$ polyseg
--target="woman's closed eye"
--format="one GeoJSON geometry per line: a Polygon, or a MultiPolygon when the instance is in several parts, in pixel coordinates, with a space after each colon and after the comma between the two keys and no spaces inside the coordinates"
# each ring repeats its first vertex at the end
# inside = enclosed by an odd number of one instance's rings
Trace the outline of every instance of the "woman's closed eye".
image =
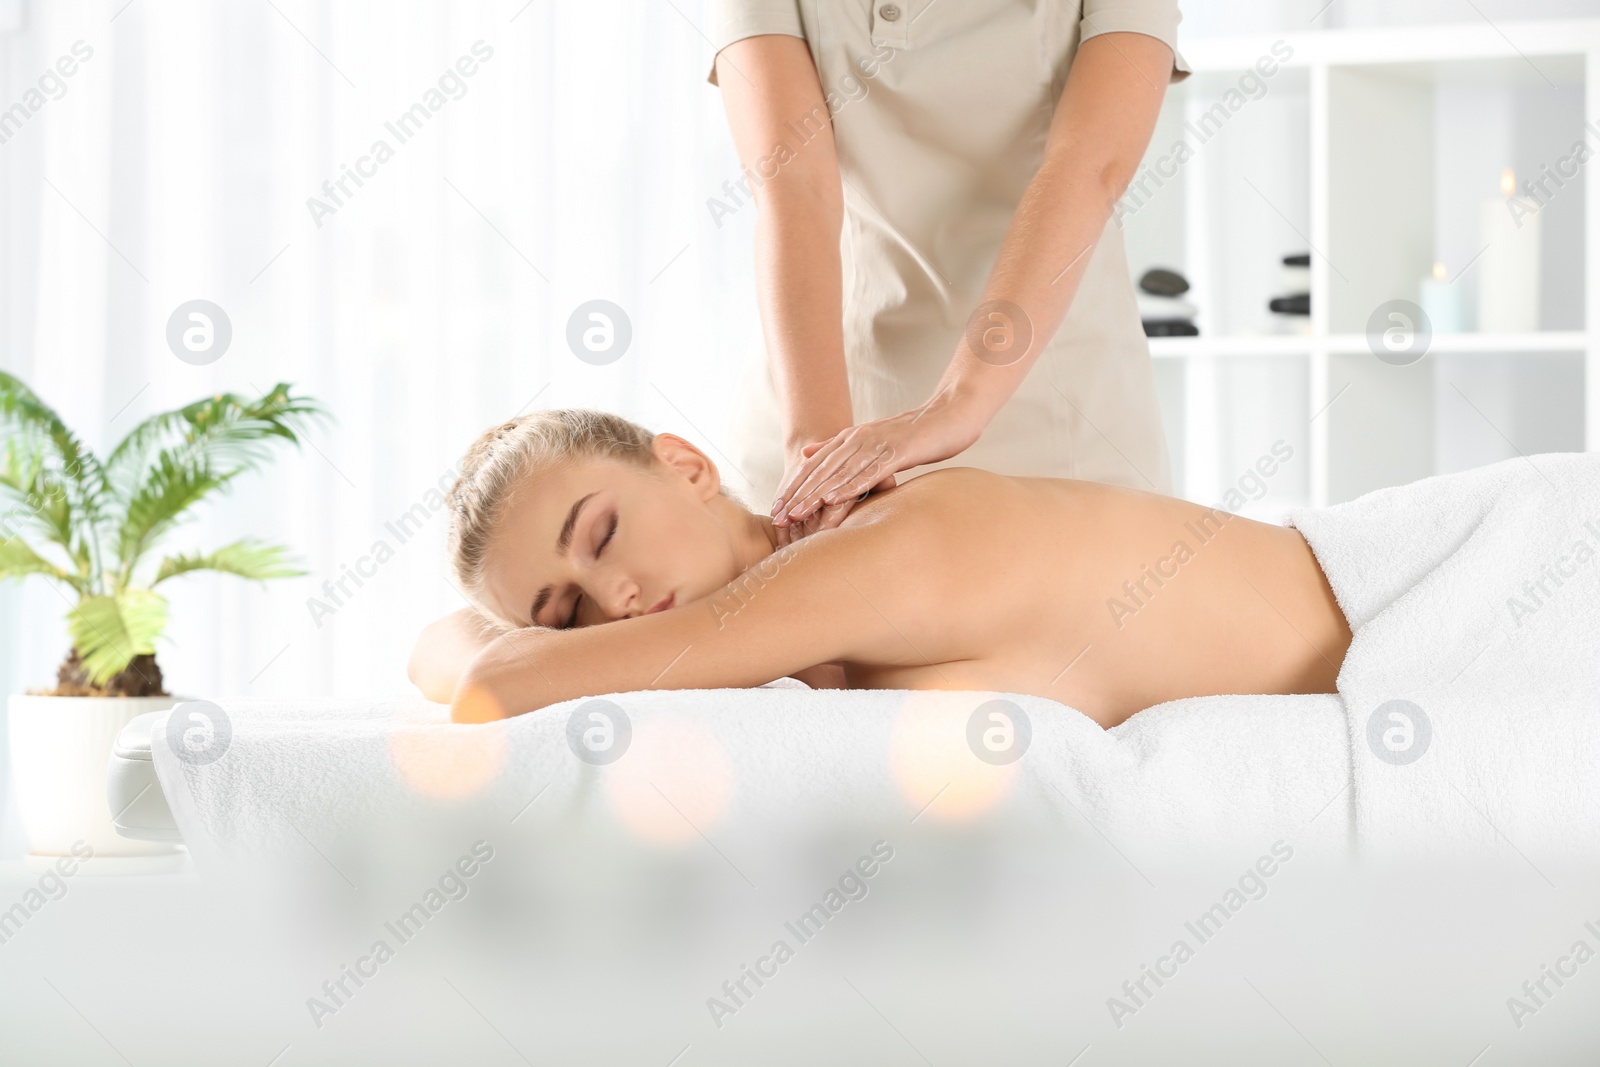
{"type": "MultiPolygon", "coordinates": [[[[604,532],[595,546],[593,552],[594,557],[597,561],[615,536],[618,524],[618,516],[614,511],[604,526],[604,532]]],[[[572,610],[562,629],[572,629],[579,625],[579,614],[584,598],[580,592],[574,599],[572,610]]]]}

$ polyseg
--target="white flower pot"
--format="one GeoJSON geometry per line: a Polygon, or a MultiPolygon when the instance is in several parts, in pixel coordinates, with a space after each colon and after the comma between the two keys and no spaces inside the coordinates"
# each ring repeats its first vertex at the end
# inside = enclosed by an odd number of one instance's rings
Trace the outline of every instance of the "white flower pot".
{"type": "Polygon", "coordinates": [[[9,698],[9,740],[12,774],[20,819],[33,856],[71,855],[75,842],[87,842],[96,858],[163,855],[176,853],[174,844],[128,839],[115,833],[107,800],[107,769],[113,742],[123,726],[139,714],[170,709],[181,697],[55,697],[18,694],[9,698]]]}

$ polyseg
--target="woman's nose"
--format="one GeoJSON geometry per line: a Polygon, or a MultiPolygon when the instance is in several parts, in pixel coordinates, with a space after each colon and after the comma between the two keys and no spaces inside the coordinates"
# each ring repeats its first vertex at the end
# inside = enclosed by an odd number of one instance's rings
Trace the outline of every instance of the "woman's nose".
{"type": "Polygon", "coordinates": [[[601,606],[610,621],[615,621],[645,611],[645,606],[640,603],[641,593],[639,584],[627,576],[618,574],[608,577],[606,589],[601,598],[601,606]]]}

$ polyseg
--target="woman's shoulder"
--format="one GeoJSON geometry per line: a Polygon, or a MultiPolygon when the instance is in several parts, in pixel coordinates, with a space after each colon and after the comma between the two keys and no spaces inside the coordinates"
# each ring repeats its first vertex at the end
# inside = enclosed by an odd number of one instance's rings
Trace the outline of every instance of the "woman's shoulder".
{"type": "Polygon", "coordinates": [[[857,510],[871,510],[875,508],[933,507],[945,504],[967,504],[1012,493],[1031,480],[1011,477],[972,467],[948,467],[934,470],[901,482],[891,490],[874,494],[857,506],[857,510]]]}
{"type": "Polygon", "coordinates": [[[1125,506],[1134,499],[1150,499],[1151,495],[1134,490],[1092,482],[1067,479],[1007,476],[972,467],[940,468],[908,480],[887,491],[873,494],[855,506],[841,528],[896,530],[903,534],[922,527],[948,538],[968,529],[988,529],[1025,517],[1031,521],[1125,506]]]}
{"type": "Polygon", "coordinates": [[[854,507],[841,528],[893,527],[903,529],[909,526],[946,525],[956,516],[991,514],[1005,507],[1007,499],[1014,496],[1023,481],[976,468],[952,467],[938,469],[901,482],[891,489],[871,494],[854,507]]]}
{"type": "Polygon", "coordinates": [[[909,497],[922,497],[938,500],[968,501],[979,498],[997,499],[1043,494],[1062,500],[1109,497],[1153,498],[1165,495],[1124,486],[1069,478],[1003,475],[974,467],[951,467],[934,470],[911,480],[882,495],[886,497],[903,492],[909,497]]]}

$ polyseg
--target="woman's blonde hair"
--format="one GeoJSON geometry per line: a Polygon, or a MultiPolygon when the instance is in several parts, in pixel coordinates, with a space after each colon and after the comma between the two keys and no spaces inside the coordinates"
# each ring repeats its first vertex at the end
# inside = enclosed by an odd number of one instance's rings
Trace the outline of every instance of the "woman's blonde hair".
{"type": "MultiPolygon", "coordinates": [[[[448,551],[456,582],[482,613],[494,617],[482,597],[487,546],[510,500],[532,471],[571,459],[608,458],[647,467],[654,463],[654,434],[624,417],[587,409],[556,409],[529,413],[487,430],[474,442],[464,457],[462,468],[447,497],[451,518],[448,551]]],[[[504,626],[511,620],[497,619],[504,626]]]]}

